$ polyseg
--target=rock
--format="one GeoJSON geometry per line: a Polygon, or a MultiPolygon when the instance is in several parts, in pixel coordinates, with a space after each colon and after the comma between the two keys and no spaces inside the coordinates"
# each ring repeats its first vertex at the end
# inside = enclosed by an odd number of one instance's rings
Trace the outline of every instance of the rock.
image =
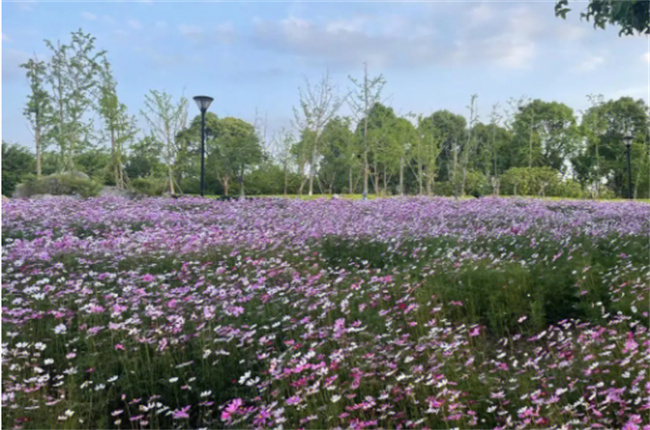
{"type": "Polygon", "coordinates": [[[34,194],[36,195],[32,195],[30,198],[34,200],[42,200],[49,199],[53,197],[53,195],[49,194],[34,194]]]}
{"type": "Polygon", "coordinates": [[[99,194],[100,197],[118,197],[129,198],[133,197],[133,193],[127,190],[118,188],[114,186],[106,186],[102,188],[99,194]]]}

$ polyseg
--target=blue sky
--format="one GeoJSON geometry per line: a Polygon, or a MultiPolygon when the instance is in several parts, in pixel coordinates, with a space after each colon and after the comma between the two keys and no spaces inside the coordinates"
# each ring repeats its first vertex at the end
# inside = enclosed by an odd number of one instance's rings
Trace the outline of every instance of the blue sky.
{"type": "MultiPolygon", "coordinates": [[[[364,60],[368,62],[371,75],[383,74],[387,82],[382,96],[399,114],[416,113],[428,114],[441,108],[466,115],[471,94],[478,94],[479,118],[487,122],[492,105],[498,102],[504,108],[510,98],[523,96],[565,102],[577,111],[588,107],[587,94],[603,94],[607,99],[628,96],[649,100],[649,39],[645,37],[619,37],[616,27],[599,32],[578,16],[586,3],[575,3],[566,21],[553,16],[554,1],[360,2],[211,2],[206,1],[144,2],[70,2],[3,1],[2,10],[2,140],[33,146],[32,138],[22,112],[29,88],[22,69],[17,66],[35,53],[41,60],[49,57],[43,39],[69,41],[69,33],[80,28],[96,37],[96,47],[107,50],[118,84],[118,95],[132,114],[138,114],[149,89],[165,90],[176,97],[206,94],[216,98],[210,110],[221,116],[236,116],[252,122],[256,115],[267,118],[269,135],[290,123],[292,107],[298,105],[298,86],[303,86],[305,77],[315,83],[327,68],[342,94],[350,88],[349,76],[362,77],[364,60]]],[[[191,101],[190,117],[199,112],[191,101]]]]}

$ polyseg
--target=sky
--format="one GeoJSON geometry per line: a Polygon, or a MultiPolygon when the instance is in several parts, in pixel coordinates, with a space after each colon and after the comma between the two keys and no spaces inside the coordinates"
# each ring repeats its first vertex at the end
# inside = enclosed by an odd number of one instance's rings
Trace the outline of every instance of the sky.
{"type": "MultiPolygon", "coordinates": [[[[507,109],[509,99],[525,97],[564,102],[578,113],[589,107],[588,94],[603,94],[606,99],[628,96],[650,100],[650,40],[647,36],[619,37],[617,27],[595,30],[590,22],[579,19],[585,3],[570,2],[573,9],[564,21],[554,16],[554,1],[366,1],[362,2],[180,1],[2,1],[2,140],[33,147],[33,137],[22,113],[29,89],[24,70],[18,66],[34,54],[44,61],[50,57],[44,40],[69,42],[71,32],[80,29],[95,36],[97,48],[106,50],[118,84],[118,97],[138,119],[138,125],[147,129],[140,114],[148,90],[166,91],[176,98],[207,94],[215,99],[209,110],[221,117],[234,116],[252,122],[257,118],[265,120],[268,140],[283,127],[291,127],[292,109],[300,103],[298,89],[307,81],[315,85],[327,70],[341,96],[347,94],[352,86],[349,77],[362,78],[364,61],[368,63],[369,76],[383,75],[386,82],[381,98],[399,114],[429,114],[442,108],[467,116],[471,94],[477,94],[479,119],[488,123],[493,104],[507,109]]],[[[200,112],[190,99],[189,118],[200,112]]],[[[340,114],[349,114],[349,107],[342,107],[340,114]]]]}

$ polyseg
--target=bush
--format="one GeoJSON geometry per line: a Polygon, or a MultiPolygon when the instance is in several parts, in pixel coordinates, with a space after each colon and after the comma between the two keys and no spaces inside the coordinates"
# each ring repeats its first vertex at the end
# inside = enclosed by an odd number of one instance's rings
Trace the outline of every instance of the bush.
{"type": "Polygon", "coordinates": [[[13,196],[18,197],[28,197],[45,194],[54,195],[76,195],[84,197],[89,197],[98,195],[104,185],[89,178],[88,176],[80,172],[70,172],[46,176],[39,179],[32,175],[28,176],[25,181],[17,186],[13,196]]]}
{"type": "Polygon", "coordinates": [[[165,179],[152,177],[146,178],[135,178],[130,181],[130,186],[133,190],[137,192],[142,193],[148,196],[161,196],[167,189],[167,182],[165,179]]]}
{"type": "Polygon", "coordinates": [[[515,167],[504,172],[501,176],[501,190],[503,194],[518,195],[529,195],[544,196],[548,194],[549,190],[556,188],[561,184],[560,173],[556,170],[549,167],[515,167]]]}

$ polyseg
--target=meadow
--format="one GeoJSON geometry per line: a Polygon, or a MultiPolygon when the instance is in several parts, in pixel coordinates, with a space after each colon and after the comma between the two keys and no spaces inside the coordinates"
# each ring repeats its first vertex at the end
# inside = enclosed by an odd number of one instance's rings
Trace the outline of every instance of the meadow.
{"type": "Polygon", "coordinates": [[[600,428],[650,429],[650,335],[648,328],[650,301],[650,205],[644,203],[485,198],[466,200],[438,198],[398,198],[355,201],[342,199],[305,201],[270,198],[224,201],[197,198],[128,200],[117,198],[76,199],[60,197],[37,200],[17,199],[2,203],[2,427],[27,428],[600,428]]]}

